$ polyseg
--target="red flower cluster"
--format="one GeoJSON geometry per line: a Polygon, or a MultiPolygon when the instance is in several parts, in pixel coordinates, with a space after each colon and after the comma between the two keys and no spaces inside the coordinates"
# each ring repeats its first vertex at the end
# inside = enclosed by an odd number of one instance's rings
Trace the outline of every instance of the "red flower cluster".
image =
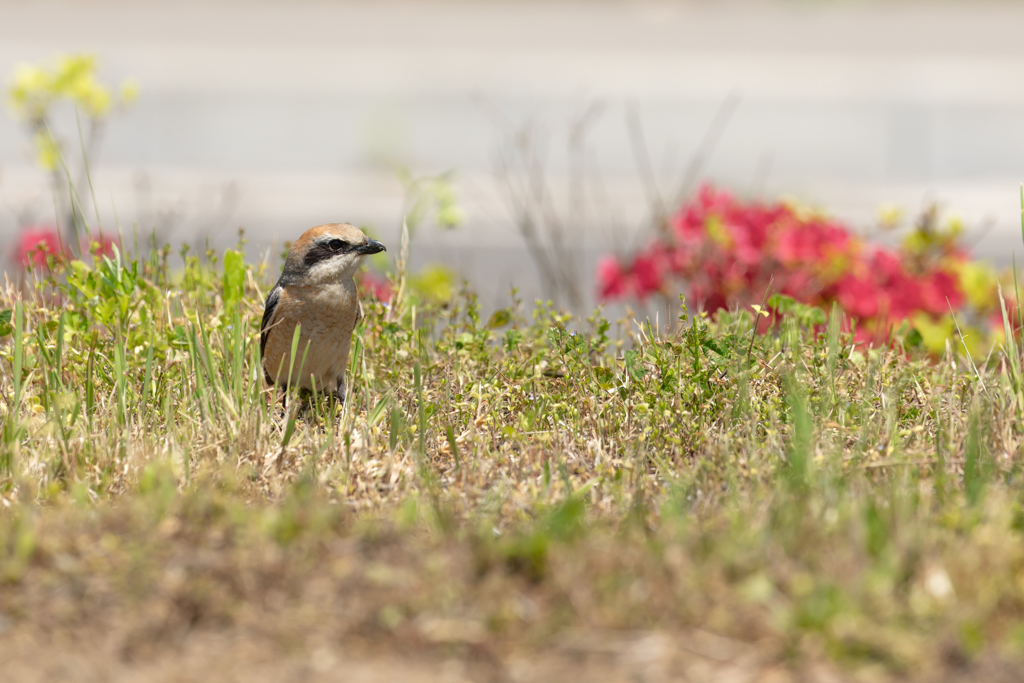
{"type": "Polygon", "coordinates": [[[849,316],[858,320],[858,337],[865,339],[887,331],[893,323],[924,313],[938,318],[961,306],[965,298],[958,278],[959,266],[968,258],[956,244],[955,236],[922,229],[897,252],[866,244],[838,221],[783,203],[740,202],[727,192],[704,185],[694,199],[673,216],[664,234],[626,262],[607,256],[598,263],[599,294],[605,300],[632,296],[641,300],[655,293],[670,295],[682,287],[701,309],[711,312],[760,303],[773,277],[772,293],[780,293],[802,303],[829,308],[836,301],[849,316]]]}
{"type": "Polygon", "coordinates": [[[18,238],[15,256],[17,264],[24,268],[30,265],[37,267],[47,267],[47,255],[59,260],[65,255],[66,251],[56,228],[46,225],[32,225],[23,229],[18,238]]]}
{"type": "Polygon", "coordinates": [[[372,271],[363,269],[359,275],[359,281],[360,289],[371,294],[380,301],[385,303],[390,301],[392,294],[392,289],[389,281],[385,278],[372,271]]]}
{"type": "MultiPolygon", "coordinates": [[[[47,268],[49,256],[57,260],[62,260],[70,257],[71,251],[70,246],[64,242],[57,227],[51,224],[25,226],[19,234],[14,254],[16,263],[21,267],[47,268]]],[[[89,251],[96,256],[112,256],[116,240],[101,231],[89,237],[89,251]]]]}

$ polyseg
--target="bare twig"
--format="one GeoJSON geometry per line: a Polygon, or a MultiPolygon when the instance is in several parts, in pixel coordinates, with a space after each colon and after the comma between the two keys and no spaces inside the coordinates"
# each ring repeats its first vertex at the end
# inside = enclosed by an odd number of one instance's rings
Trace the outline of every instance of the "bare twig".
{"type": "Polygon", "coordinates": [[[737,108],[741,98],[737,93],[731,93],[720,105],[696,152],[692,158],[683,177],[675,193],[671,198],[670,206],[677,206],[691,194],[702,171],[713,153],[737,108]]]}
{"type": "Polygon", "coordinates": [[[638,111],[636,105],[627,107],[627,124],[630,134],[634,158],[638,172],[646,192],[651,214],[650,219],[655,228],[663,231],[666,227],[666,221],[668,214],[668,209],[658,185],[643,133],[638,111]]]}
{"type": "MultiPolygon", "coordinates": [[[[580,308],[583,300],[575,246],[568,239],[566,222],[557,209],[545,170],[546,166],[535,125],[529,122],[507,135],[510,140],[497,162],[497,177],[504,188],[513,219],[541,278],[542,289],[550,298],[564,300],[570,307],[580,308]]],[[[570,177],[569,212],[575,220],[582,220],[585,213],[584,188],[584,143],[586,132],[594,120],[597,110],[590,108],[570,124],[569,153],[573,171],[570,177]]]]}

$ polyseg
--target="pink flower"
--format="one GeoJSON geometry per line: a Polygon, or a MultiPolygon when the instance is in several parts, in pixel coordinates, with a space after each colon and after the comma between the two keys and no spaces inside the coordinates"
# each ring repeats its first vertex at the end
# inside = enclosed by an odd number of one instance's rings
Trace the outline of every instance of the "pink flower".
{"type": "Polygon", "coordinates": [[[786,264],[805,267],[827,267],[829,260],[838,255],[849,253],[856,249],[848,232],[843,228],[831,223],[816,221],[804,223],[789,220],[786,225],[777,231],[775,246],[775,252],[780,261],[786,264]]]}
{"type": "Polygon", "coordinates": [[[708,218],[712,216],[724,217],[728,213],[733,202],[732,195],[725,191],[716,190],[711,184],[704,184],[698,191],[694,200],[677,214],[673,221],[673,226],[677,235],[680,239],[702,238],[705,234],[705,230],[708,218]]]}
{"type": "Polygon", "coordinates": [[[870,250],[839,221],[802,213],[783,203],[743,202],[727,192],[705,184],[671,219],[671,234],[664,240],[659,237],[628,262],[605,257],[598,264],[599,291],[602,298],[635,297],[642,300],[654,293],[667,293],[674,284],[703,310],[713,313],[721,309],[744,308],[761,300],[770,280],[774,279],[773,290],[802,303],[827,309],[837,302],[857,325],[857,341],[885,343],[897,324],[922,312],[940,317],[965,305],[966,299],[954,266],[967,257],[952,235],[940,244],[941,250],[916,248],[911,244],[896,251],[878,247],[870,250]]]}
{"type": "Polygon", "coordinates": [[[921,289],[922,308],[933,315],[943,315],[951,309],[956,310],[963,304],[964,296],[960,290],[955,276],[945,271],[937,271],[923,282],[921,289]]]}
{"type": "Polygon", "coordinates": [[[617,259],[613,257],[607,256],[600,259],[597,265],[597,273],[599,294],[602,299],[614,299],[624,296],[628,289],[628,281],[626,273],[617,259]]]}
{"type": "Polygon", "coordinates": [[[639,298],[643,298],[652,293],[660,291],[662,284],[661,270],[658,257],[654,254],[642,254],[635,257],[632,267],[633,283],[636,294],[639,298]]]}
{"type": "Polygon", "coordinates": [[[814,291],[812,275],[800,269],[778,279],[780,293],[798,300],[802,300],[808,292],[814,291]]]}
{"type": "Polygon", "coordinates": [[[884,294],[877,284],[869,279],[857,277],[853,275],[847,275],[838,282],[836,298],[844,310],[849,314],[858,318],[872,318],[879,314],[881,300],[884,294]]]}
{"type": "Polygon", "coordinates": [[[360,276],[360,287],[371,294],[380,301],[385,302],[390,301],[392,294],[392,289],[389,281],[385,278],[372,271],[364,270],[360,276]]]}
{"type": "Polygon", "coordinates": [[[32,225],[23,228],[19,235],[16,250],[17,263],[24,267],[32,266],[47,268],[47,255],[51,256],[57,260],[64,258],[66,251],[56,226],[50,225],[32,225]]]}

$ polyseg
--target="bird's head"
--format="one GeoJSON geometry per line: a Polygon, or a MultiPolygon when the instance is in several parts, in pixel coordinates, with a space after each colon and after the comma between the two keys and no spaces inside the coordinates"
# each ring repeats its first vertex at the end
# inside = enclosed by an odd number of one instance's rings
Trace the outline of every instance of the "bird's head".
{"type": "Polygon", "coordinates": [[[284,279],[296,284],[323,285],[339,282],[354,275],[364,256],[386,250],[383,244],[366,236],[360,229],[348,224],[327,224],[308,229],[291,246],[285,261],[284,279]]]}

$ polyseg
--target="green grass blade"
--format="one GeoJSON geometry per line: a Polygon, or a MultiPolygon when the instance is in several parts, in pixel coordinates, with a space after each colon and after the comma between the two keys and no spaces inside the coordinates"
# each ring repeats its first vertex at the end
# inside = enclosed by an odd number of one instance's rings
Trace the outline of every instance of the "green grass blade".
{"type": "Polygon", "coordinates": [[[16,415],[20,405],[22,386],[22,375],[24,347],[24,309],[22,301],[18,301],[15,306],[14,322],[15,320],[13,343],[13,358],[12,362],[14,395],[10,411],[10,415],[16,415]]]}
{"type": "Polygon", "coordinates": [[[309,347],[308,342],[303,353],[298,373],[294,372],[295,360],[297,356],[301,330],[301,324],[296,324],[293,336],[289,361],[288,390],[292,395],[292,404],[289,411],[285,429],[281,443],[281,458],[295,431],[296,421],[300,404],[298,397],[299,392],[297,379],[301,374],[309,347]]]}
{"type": "Polygon", "coordinates": [[[1014,392],[1019,395],[1022,389],[1020,359],[1012,324],[1009,318],[1004,296],[1000,285],[997,284],[997,292],[999,297],[1000,307],[1002,317],[1005,340],[1004,345],[1004,355],[1008,362],[1011,373],[1014,392]]]}
{"type": "Polygon", "coordinates": [[[1024,183],[1020,183],[1020,197],[1021,219],[1021,226],[1022,242],[1024,242],[1024,183]]]}

